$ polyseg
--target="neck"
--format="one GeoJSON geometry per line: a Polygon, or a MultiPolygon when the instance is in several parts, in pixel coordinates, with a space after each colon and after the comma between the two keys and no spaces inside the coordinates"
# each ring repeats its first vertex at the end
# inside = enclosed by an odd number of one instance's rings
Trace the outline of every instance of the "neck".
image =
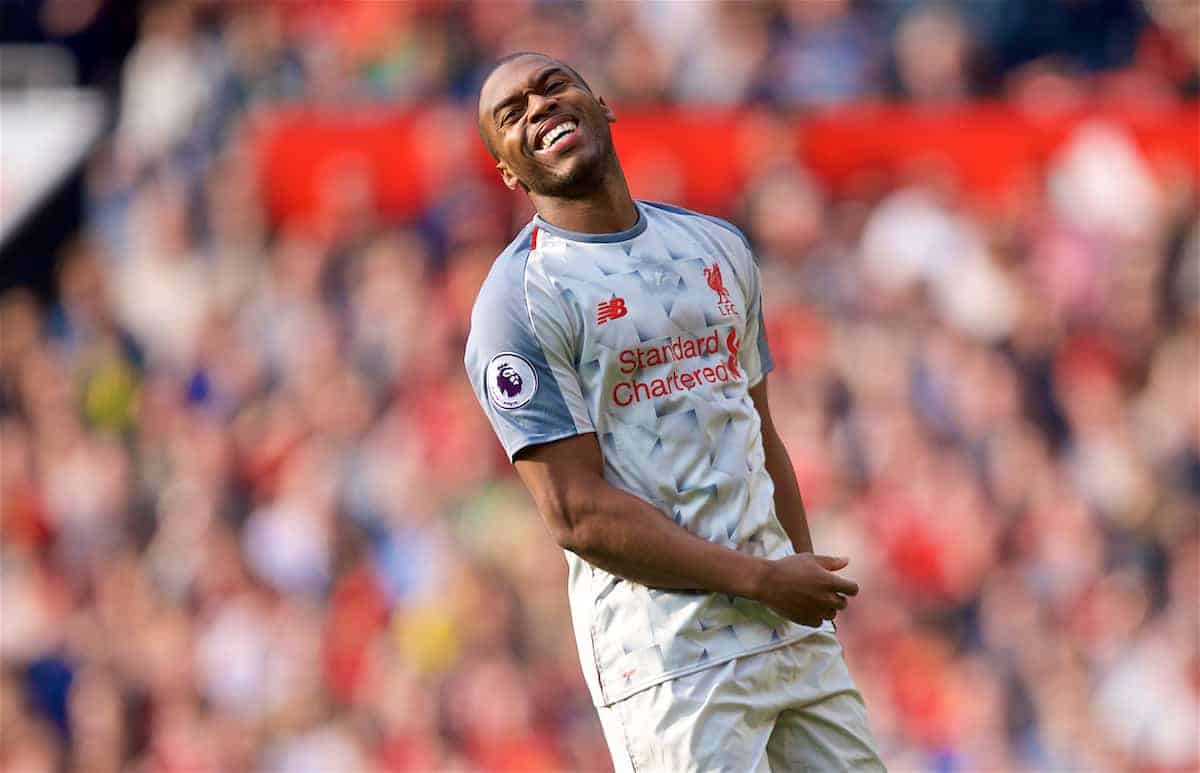
{"type": "Polygon", "coordinates": [[[530,198],[539,216],[552,225],[566,230],[584,233],[614,233],[632,228],[638,220],[638,212],[619,164],[614,164],[597,189],[577,198],[548,197],[530,193],[530,198]]]}

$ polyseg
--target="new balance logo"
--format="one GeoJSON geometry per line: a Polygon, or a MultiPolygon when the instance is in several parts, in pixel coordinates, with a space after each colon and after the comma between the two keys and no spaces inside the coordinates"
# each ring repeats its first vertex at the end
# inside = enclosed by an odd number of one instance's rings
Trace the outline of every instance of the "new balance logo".
{"type": "Polygon", "coordinates": [[[624,299],[620,297],[615,297],[608,301],[603,301],[598,304],[597,313],[597,322],[600,326],[609,321],[625,316],[629,312],[624,299]]]}

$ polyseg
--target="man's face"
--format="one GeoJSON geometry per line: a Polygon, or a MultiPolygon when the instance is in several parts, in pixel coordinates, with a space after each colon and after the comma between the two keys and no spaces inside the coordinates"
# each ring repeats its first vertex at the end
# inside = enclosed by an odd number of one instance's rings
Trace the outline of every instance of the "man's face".
{"type": "Polygon", "coordinates": [[[605,173],[605,161],[613,149],[608,125],[615,117],[603,100],[595,97],[573,73],[556,61],[538,56],[525,56],[503,64],[486,81],[480,94],[479,111],[480,128],[494,151],[504,183],[514,189],[521,183],[534,194],[568,198],[585,194],[597,186],[605,173]]]}

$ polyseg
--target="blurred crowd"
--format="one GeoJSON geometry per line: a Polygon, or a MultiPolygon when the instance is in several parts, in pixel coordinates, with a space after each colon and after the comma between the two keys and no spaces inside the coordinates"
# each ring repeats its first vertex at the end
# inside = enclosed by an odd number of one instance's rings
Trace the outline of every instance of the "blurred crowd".
{"type": "MultiPolygon", "coordinates": [[[[136,82],[140,90],[124,89],[127,101],[156,105],[159,120],[175,110],[174,104],[209,97],[243,104],[263,98],[317,100],[341,103],[360,101],[472,100],[490,63],[505,53],[528,48],[570,58],[599,92],[622,105],[670,100],[709,103],[762,103],[798,108],[885,97],[937,104],[993,95],[1055,101],[1114,91],[1148,100],[1200,94],[1200,33],[1194,4],[1177,0],[1007,0],[1003,2],[932,2],[928,0],[763,0],[756,2],[611,2],[607,0],[492,0],[488,2],[327,0],[240,2],[229,0],[144,0],[136,26],[127,2],[112,0],[14,0],[0,9],[0,39],[45,42],[66,46],[74,53],[81,80],[116,92],[136,82]],[[135,37],[135,55],[120,69],[108,61],[135,37]]],[[[151,116],[129,116],[136,124],[151,116]]]]}
{"type": "MultiPolygon", "coordinates": [[[[338,215],[315,224],[269,222],[244,127],[253,111],[291,100],[470,98],[486,61],[514,47],[566,51],[597,90],[618,102],[767,100],[794,106],[881,97],[937,102],[1030,87],[1040,97],[1129,87],[1172,99],[1196,94],[1196,36],[1180,36],[1179,3],[1060,2],[1032,19],[1034,4],[805,3],[149,4],[121,74],[116,131],[89,164],[87,225],[62,252],[52,299],[14,288],[0,297],[0,537],[0,768],[16,771],[608,770],[610,762],[580,671],[565,597],[565,563],[504,458],[461,371],[470,306],[491,262],[532,211],[493,180],[451,179],[413,223],[385,222],[349,180],[331,179],[338,215]]],[[[839,633],[886,760],[894,771],[1185,771],[1200,765],[1200,230],[1194,177],[1151,169],[1121,132],[1096,124],[1081,132],[1023,189],[987,210],[967,205],[946,169],[927,167],[838,197],[790,158],[764,154],[730,217],[747,231],[763,267],[775,420],[793,457],[820,552],[845,555],[864,591],[839,618],[839,633]]]]}

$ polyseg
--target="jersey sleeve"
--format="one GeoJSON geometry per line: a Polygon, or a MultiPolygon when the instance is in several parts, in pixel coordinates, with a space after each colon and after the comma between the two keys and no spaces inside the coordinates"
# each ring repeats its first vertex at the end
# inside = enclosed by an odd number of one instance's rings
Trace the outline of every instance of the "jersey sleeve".
{"type": "Polygon", "coordinates": [[[523,261],[506,269],[512,276],[490,276],[475,305],[466,350],[465,365],[476,396],[511,461],[526,447],[593,431],[574,366],[573,337],[562,305],[546,291],[545,283],[526,280],[523,261]]]}
{"type": "Polygon", "coordinates": [[[745,330],[745,340],[748,345],[743,346],[739,352],[739,361],[747,376],[750,388],[756,386],[766,374],[773,370],[774,366],[767,339],[762,307],[761,282],[759,269],[752,254],[747,254],[749,268],[747,272],[749,288],[747,293],[748,303],[745,330]]]}

